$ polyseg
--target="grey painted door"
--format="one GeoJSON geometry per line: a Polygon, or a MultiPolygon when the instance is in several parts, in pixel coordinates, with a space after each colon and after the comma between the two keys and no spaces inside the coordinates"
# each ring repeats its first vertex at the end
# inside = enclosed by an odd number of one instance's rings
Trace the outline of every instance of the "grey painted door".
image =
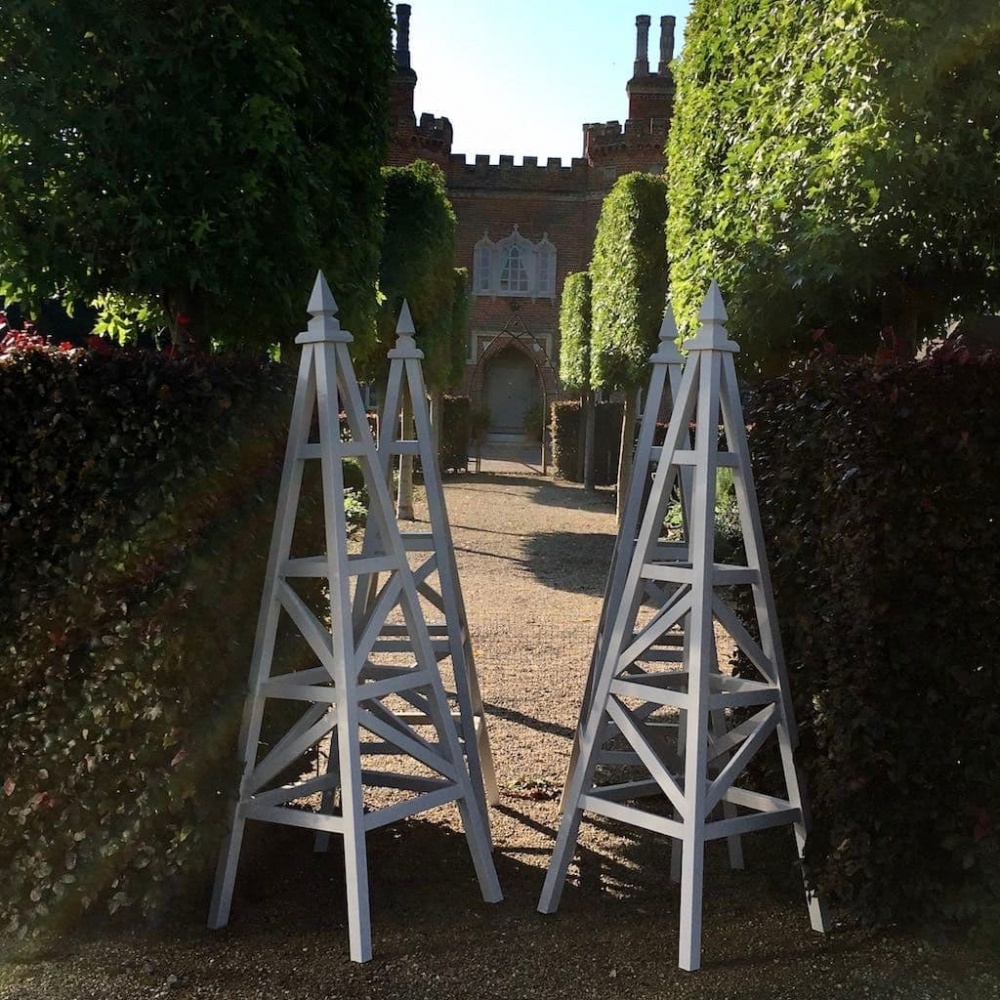
{"type": "Polygon", "coordinates": [[[486,404],[490,412],[490,433],[519,434],[524,433],[524,418],[526,412],[540,403],[540,393],[535,366],[528,356],[516,348],[508,348],[497,355],[487,369],[485,379],[486,404]]]}

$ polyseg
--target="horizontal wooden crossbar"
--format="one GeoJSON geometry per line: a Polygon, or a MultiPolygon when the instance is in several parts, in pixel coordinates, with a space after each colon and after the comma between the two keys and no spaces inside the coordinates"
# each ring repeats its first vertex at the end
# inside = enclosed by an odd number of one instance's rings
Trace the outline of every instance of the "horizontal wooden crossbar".
{"type": "Polygon", "coordinates": [[[583,810],[605,816],[609,818],[679,839],[683,836],[683,824],[671,819],[614,801],[603,797],[601,789],[580,796],[579,807],[583,810]]]}

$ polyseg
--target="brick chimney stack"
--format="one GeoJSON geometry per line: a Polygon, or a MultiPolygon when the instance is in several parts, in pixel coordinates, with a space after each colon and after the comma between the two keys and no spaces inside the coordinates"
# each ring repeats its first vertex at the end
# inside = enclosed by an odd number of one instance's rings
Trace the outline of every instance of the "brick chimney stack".
{"type": "Polygon", "coordinates": [[[659,75],[667,74],[669,70],[669,63],[673,60],[674,52],[676,18],[672,15],[661,16],[660,52],[658,70],[659,75]]]}
{"type": "Polygon", "coordinates": [[[410,69],[409,34],[409,24],[412,7],[408,4],[398,4],[396,10],[396,44],[395,55],[397,68],[410,69]]]}
{"type": "Polygon", "coordinates": [[[390,107],[390,116],[393,123],[412,125],[416,124],[414,109],[414,93],[417,80],[417,76],[410,64],[409,37],[410,5],[401,3],[396,6],[396,38],[395,57],[396,69],[391,82],[390,107]]]}
{"type": "Polygon", "coordinates": [[[638,15],[636,19],[637,39],[637,48],[633,77],[628,81],[626,89],[629,100],[628,120],[633,121],[646,121],[669,119],[672,114],[675,87],[669,64],[673,56],[675,18],[671,16],[660,17],[661,33],[660,39],[658,71],[654,73],[649,71],[648,52],[648,35],[651,19],[649,15],[638,15]]]}
{"type": "Polygon", "coordinates": [[[649,76],[648,45],[648,37],[651,20],[650,15],[637,15],[636,20],[636,28],[637,38],[636,55],[634,65],[634,77],[649,76]]]}

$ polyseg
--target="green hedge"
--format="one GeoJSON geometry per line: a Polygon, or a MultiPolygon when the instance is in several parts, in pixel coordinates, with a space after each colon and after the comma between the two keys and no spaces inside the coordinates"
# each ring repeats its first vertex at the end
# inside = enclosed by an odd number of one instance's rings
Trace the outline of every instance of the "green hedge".
{"type": "Polygon", "coordinates": [[[0,926],[21,933],[36,929],[58,930],[86,909],[134,907],[148,914],[209,881],[223,830],[226,798],[235,790],[234,749],[254,634],[291,400],[293,375],[279,366],[242,359],[174,359],[149,353],[77,351],[68,354],[37,349],[0,356],[0,589],[5,614],[0,619],[0,714],[4,736],[0,749],[0,926]]]}
{"type": "Polygon", "coordinates": [[[442,430],[440,446],[440,467],[442,472],[461,472],[468,470],[471,433],[471,406],[469,396],[448,395],[443,397],[442,430]]]}
{"type": "Polygon", "coordinates": [[[941,354],[925,362],[887,366],[865,361],[824,360],[760,386],[747,415],[762,517],[802,743],[799,758],[807,775],[815,823],[807,860],[816,883],[849,911],[873,921],[967,916],[1000,903],[1000,779],[1000,666],[1000,359],[941,354]]]}
{"type": "MultiPolygon", "coordinates": [[[[551,410],[551,425],[553,460],[556,476],[571,482],[583,482],[583,431],[582,408],[579,401],[560,401],[553,404],[551,410]]],[[[622,416],[622,405],[618,403],[602,403],[596,405],[595,422],[595,484],[603,486],[614,484],[616,480],[622,416]]]]}

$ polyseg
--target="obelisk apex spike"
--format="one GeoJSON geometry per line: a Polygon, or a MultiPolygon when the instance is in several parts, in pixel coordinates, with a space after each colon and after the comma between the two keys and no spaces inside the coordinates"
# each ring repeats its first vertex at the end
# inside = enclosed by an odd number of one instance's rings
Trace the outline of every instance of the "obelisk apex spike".
{"type": "Polygon", "coordinates": [[[331,341],[352,342],[353,338],[350,333],[342,329],[337,318],[338,307],[329,285],[323,273],[319,270],[306,308],[311,317],[307,325],[307,330],[296,338],[296,343],[301,344],[310,342],[331,341]]]}
{"type": "Polygon", "coordinates": [[[408,302],[404,298],[398,322],[397,320],[396,330],[397,336],[408,336],[412,337],[416,332],[408,302]]]}
{"type": "Polygon", "coordinates": [[[717,282],[713,279],[703,302],[699,317],[704,322],[724,324],[729,317],[717,282]]]}
{"type": "Polygon", "coordinates": [[[711,350],[735,353],[739,352],[739,346],[733,341],[729,340],[724,324],[728,316],[719,288],[715,280],[712,280],[699,314],[700,324],[697,334],[692,340],[687,341],[685,345],[689,352],[711,350]]]}
{"type": "Polygon", "coordinates": [[[308,305],[306,310],[313,316],[323,313],[328,313],[335,315],[339,312],[334,296],[322,271],[318,271],[308,305]]]}
{"type": "Polygon", "coordinates": [[[672,306],[668,300],[660,328],[658,349],[656,353],[652,355],[650,361],[656,363],[679,364],[683,363],[683,357],[677,349],[676,340],[678,333],[672,306]]]}
{"type": "Polygon", "coordinates": [[[404,299],[399,318],[396,326],[397,340],[394,348],[388,352],[388,358],[414,358],[422,360],[425,354],[417,348],[414,338],[415,328],[408,302],[404,299]]]}

